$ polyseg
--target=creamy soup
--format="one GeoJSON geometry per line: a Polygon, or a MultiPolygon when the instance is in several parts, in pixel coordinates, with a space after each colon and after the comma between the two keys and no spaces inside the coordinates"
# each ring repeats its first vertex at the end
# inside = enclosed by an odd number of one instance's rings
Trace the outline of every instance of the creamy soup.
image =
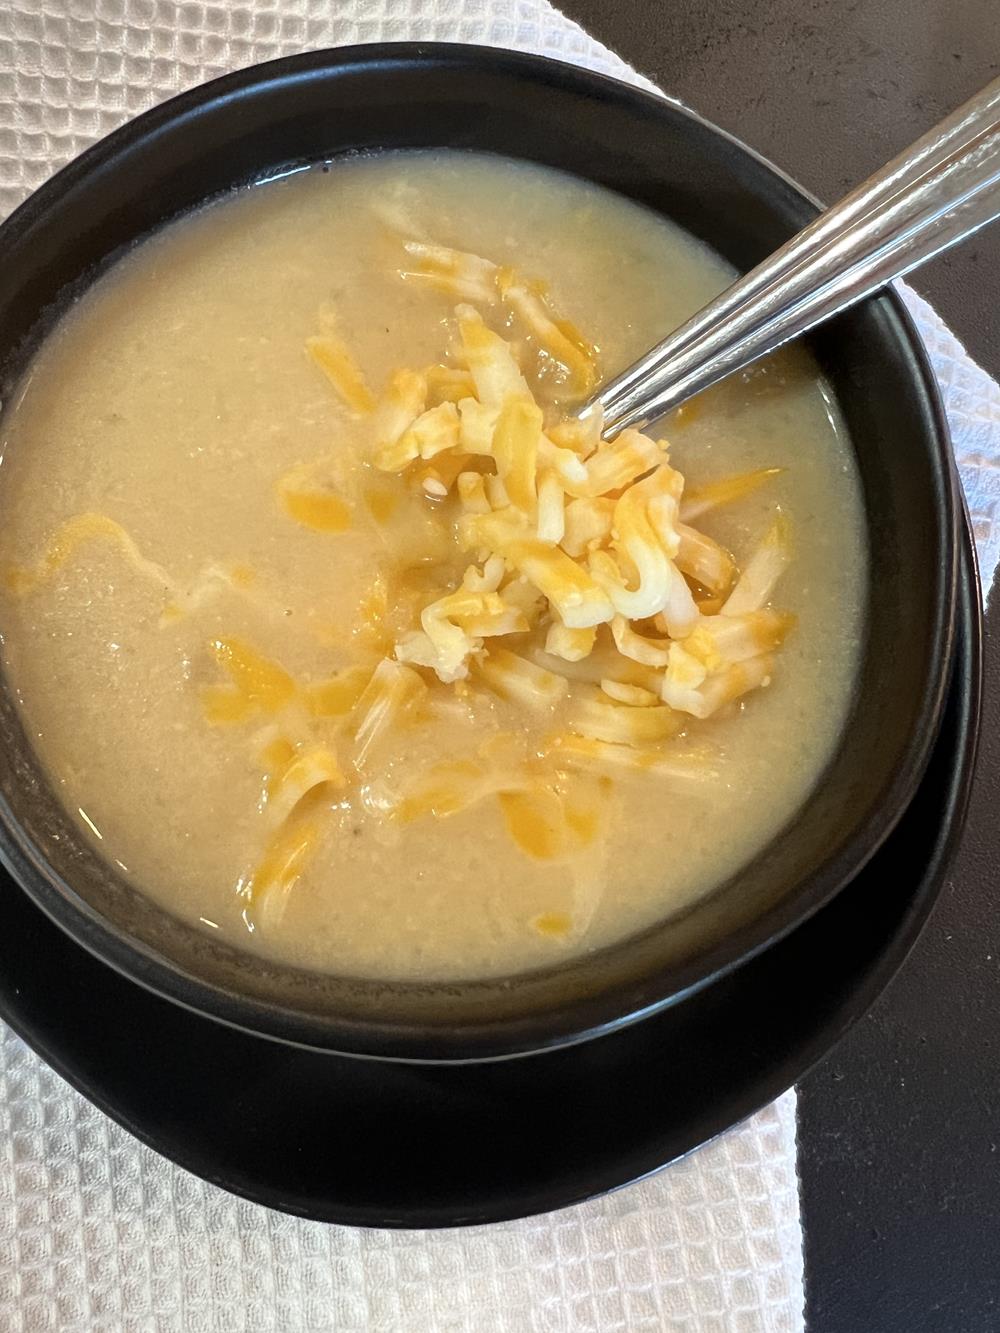
{"type": "Polygon", "coordinates": [[[687,907],[739,870],[794,814],[828,761],[849,707],[862,627],[865,547],[857,471],[837,408],[812,359],[800,348],[777,356],[643,432],[608,443],[573,414],[583,399],[732,279],[728,266],[679,229],[620,197],[555,172],[485,156],[440,152],[347,159],[234,195],[166,228],[119,261],[72,305],[40,350],[3,416],[2,634],[5,666],[32,740],[64,802],[106,859],[169,911],[264,957],[341,973],[400,978],[450,978],[517,973],[598,948],[687,907]]]}

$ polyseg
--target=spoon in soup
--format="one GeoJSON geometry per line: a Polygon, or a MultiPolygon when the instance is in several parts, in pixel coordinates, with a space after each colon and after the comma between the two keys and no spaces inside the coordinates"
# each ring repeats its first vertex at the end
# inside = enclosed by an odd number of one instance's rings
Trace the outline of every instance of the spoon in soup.
{"type": "Polygon", "coordinates": [[[642,427],[689,398],[899,278],[1000,216],[1000,77],[813,222],[599,391],[581,413],[603,412],[603,434],[612,435],[629,426],[642,427]]]}

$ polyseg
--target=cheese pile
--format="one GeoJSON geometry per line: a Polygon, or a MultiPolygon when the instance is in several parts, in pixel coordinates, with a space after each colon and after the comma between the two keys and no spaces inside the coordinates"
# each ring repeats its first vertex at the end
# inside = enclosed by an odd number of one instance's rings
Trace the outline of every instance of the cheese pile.
{"type": "MultiPolygon", "coordinates": [[[[455,365],[397,372],[373,415],[372,462],[380,471],[413,474],[431,502],[458,501],[457,538],[469,561],[460,582],[423,606],[419,625],[395,642],[395,660],[432,671],[442,683],[472,679],[529,707],[546,707],[565,695],[582,662],[600,663],[595,692],[583,697],[569,724],[577,735],[615,744],[644,745],[675,735],[688,718],[703,719],[771,679],[775,654],[793,620],[766,605],[790,555],[785,525],[779,518],[741,573],[729,553],[692,523],[707,510],[755,489],[769,474],[766,470],[686,493],[684,478],[670,463],[668,443],[632,429],[603,441],[598,416],[571,416],[557,404],[544,412],[520,367],[514,343],[489,327],[481,312],[465,299],[456,309],[455,365]]],[[[477,256],[410,241],[405,248],[416,264],[401,271],[404,278],[422,278],[522,325],[537,354],[550,397],[580,398],[596,381],[595,356],[573,327],[553,317],[541,289],[477,256]]]]}

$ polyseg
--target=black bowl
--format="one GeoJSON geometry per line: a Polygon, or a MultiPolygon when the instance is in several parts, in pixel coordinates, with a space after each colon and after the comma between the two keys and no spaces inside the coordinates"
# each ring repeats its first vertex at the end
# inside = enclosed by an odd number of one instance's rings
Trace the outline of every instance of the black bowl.
{"type": "MultiPolygon", "coordinates": [[[[0,691],[0,856],[31,897],[76,940],[133,979],[213,1018],[286,1041],[349,1053],[418,1060],[488,1059],[580,1040],[642,1017],[698,989],[780,938],[828,902],[863,866],[894,828],[917,788],[938,730],[955,635],[957,546],[955,487],[946,427],[930,370],[900,302],[889,294],[835,320],[814,341],[813,347],[836,393],[856,446],[863,485],[878,613],[870,617],[856,696],[838,749],[807,802],[776,838],[740,873],[688,913],[584,959],[514,979],[442,985],[389,984],[309,973],[261,962],[176,921],[115,875],[78,833],[48,785],[24,734],[8,690],[0,691]]],[[[213,195],[265,179],[282,168],[361,149],[445,146],[498,152],[558,167],[598,182],[673,218],[742,270],[752,266],[816,214],[816,204],[773,167],[704,120],[656,97],[554,61],[465,46],[388,45],[322,52],[257,66],[182,95],[123,127],[50,180],[0,228],[0,387],[9,389],[65,303],[136,240],[213,195]]]]}

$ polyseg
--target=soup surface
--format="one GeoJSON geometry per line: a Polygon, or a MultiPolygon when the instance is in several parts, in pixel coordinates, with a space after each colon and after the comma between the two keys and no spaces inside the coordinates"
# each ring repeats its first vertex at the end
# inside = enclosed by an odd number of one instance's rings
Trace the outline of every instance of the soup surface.
{"type": "Polygon", "coordinates": [[[63,800],[108,860],[173,913],[260,954],[310,968],[395,978],[484,976],[516,972],[597,948],[687,906],[738,870],[793,814],[827,762],[849,705],[862,625],[865,548],[859,484],[836,404],[805,351],[786,352],[674,414],[631,448],[660,450],[655,462],[614,459],[598,485],[593,439],[560,422],[594,382],[618,371],[732,279],[727,266],[684,233],[631,203],[573,178],[504,160],[442,151],[342,161],[233,196],[177,222],[134,250],[78,299],[43,346],[2,419],[3,657],[30,735],[63,800]],[[587,587],[570,595],[550,566],[559,539],[587,587]],[[481,523],[497,512],[532,540],[490,538],[481,523]],[[619,502],[661,488],[631,528],[619,502]],[[491,375],[524,376],[516,401],[497,396],[491,375]],[[666,570],[674,610],[641,595],[666,570]],[[654,550],[647,519],[657,514],[675,536],[654,550]],[[692,649],[690,610],[710,636],[692,649]],[[466,448],[472,430],[486,430],[482,454],[466,448]]]}

